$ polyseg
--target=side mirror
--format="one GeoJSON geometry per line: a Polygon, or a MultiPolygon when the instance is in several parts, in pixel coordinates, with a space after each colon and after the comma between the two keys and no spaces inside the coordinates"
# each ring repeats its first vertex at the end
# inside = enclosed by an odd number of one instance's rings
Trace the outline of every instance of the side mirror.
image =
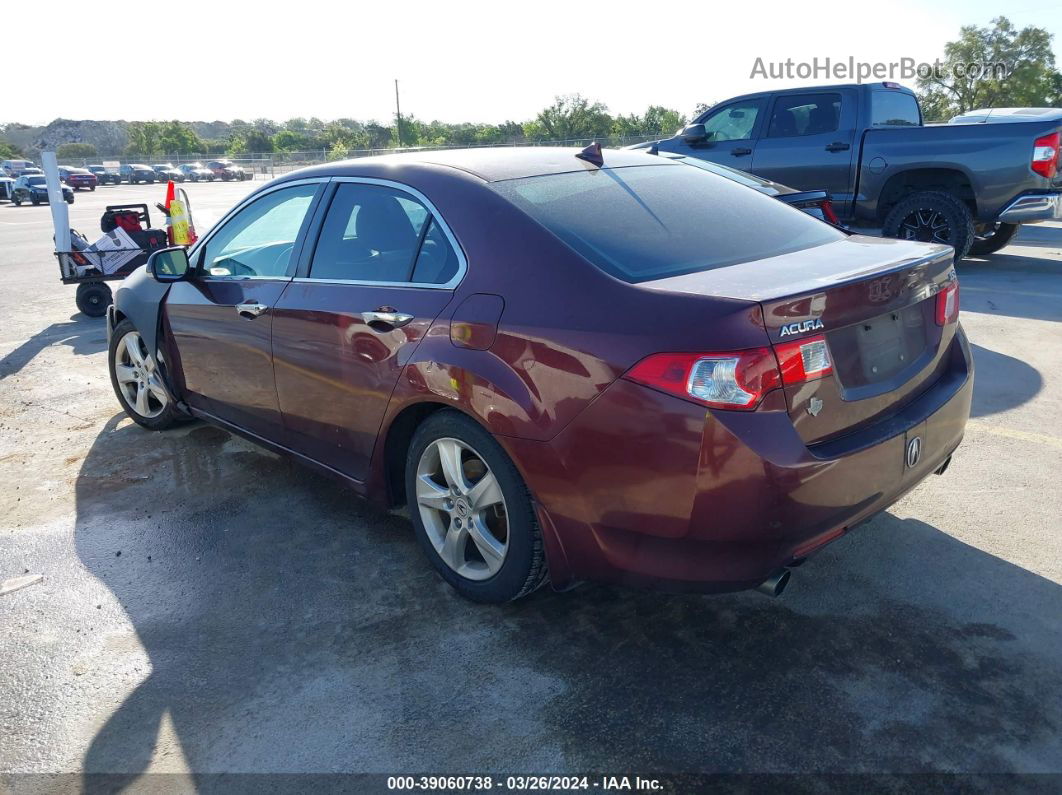
{"type": "Polygon", "coordinates": [[[690,144],[703,142],[707,140],[707,133],[704,124],[699,123],[697,124],[690,124],[682,129],[681,136],[685,142],[690,144]]]}
{"type": "Polygon", "coordinates": [[[147,269],[156,281],[164,283],[176,282],[186,279],[190,268],[186,249],[180,245],[155,251],[149,257],[147,261],[147,269]]]}

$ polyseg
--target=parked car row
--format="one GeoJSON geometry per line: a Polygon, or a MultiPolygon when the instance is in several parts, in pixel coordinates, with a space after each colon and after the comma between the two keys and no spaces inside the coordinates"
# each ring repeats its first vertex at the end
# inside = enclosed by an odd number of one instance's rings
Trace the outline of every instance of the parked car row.
{"type": "MultiPolygon", "coordinates": [[[[114,170],[100,164],[89,165],[84,168],[69,166],[59,166],[60,179],[74,190],[83,189],[94,190],[99,185],[128,183],[135,184],[173,181],[184,182],[242,181],[253,179],[253,172],[228,159],[209,160],[204,164],[200,162],[186,163],[175,166],[171,163],[161,163],[152,165],[127,163],[114,170]]],[[[43,171],[30,160],[10,159],[0,162],[0,176],[15,179],[24,175],[43,175],[43,171]]]]}
{"type": "Polygon", "coordinates": [[[161,163],[152,165],[138,164],[125,164],[120,167],[118,174],[118,182],[125,181],[131,184],[173,181],[180,182],[245,181],[253,178],[253,172],[227,159],[207,161],[205,165],[199,162],[185,163],[175,166],[171,163],[161,163]]]}

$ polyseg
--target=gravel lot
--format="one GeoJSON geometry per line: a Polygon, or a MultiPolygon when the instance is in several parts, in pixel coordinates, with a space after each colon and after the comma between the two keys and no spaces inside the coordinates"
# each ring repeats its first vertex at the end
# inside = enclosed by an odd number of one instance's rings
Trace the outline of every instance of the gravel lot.
{"type": "MultiPolygon", "coordinates": [[[[4,205],[0,213],[0,580],[41,573],[44,581],[0,597],[0,773],[448,772],[452,773],[699,772],[1062,772],[1062,340],[1062,225],[1031,227],[999,255],[962,263],[962,320],[974,346],[977,371],[973,418],[949,472],[929,480],[891,510],[806,563],[780,601],[750,593],[713,597],[664,595],[588,585],[560,595],[547,590],[508,608],[478,607],[457,599],[421,558],[406,519],[372,510],[335,483],[201,423],[163,434],[145,432],[121,416],[107,377],[104,322],[77,313],[73,288],[58,283],[48,208],[4,205]]],[[[77,194],[72,225],[94,238],[104,203],[162,200],[160,186],[117,186],[77,194]]],[[[246,183],[189,187],[201,232],[252,186],[246,183]]]]}

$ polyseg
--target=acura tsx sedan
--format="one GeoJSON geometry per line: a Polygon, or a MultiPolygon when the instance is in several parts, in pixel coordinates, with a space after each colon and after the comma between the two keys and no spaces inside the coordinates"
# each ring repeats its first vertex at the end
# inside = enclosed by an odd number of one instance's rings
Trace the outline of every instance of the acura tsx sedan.
{"type": "Polygon", "coordinates": [[[108,313],[110,375],[118,400],[132,419],[148,429],[163,429],[189,416],[213,422],[346,481],[355,491],[384,506],[408,505],[417,540],[433,566],[462,595],[481,602],[511,601],[550,581],[557,589],[582,580],[715,592],[755,588],[778,594],[795,566],[948,465],[969,415],[973,375],[971,353],[958,321],[959,293],[950,247],[852,235],[713,172],[642,152],[533,148],[500,148],[391,155],[317,166],[286,175],[251,193],[193,247],[161,250],[122,284],[108,313]]]}

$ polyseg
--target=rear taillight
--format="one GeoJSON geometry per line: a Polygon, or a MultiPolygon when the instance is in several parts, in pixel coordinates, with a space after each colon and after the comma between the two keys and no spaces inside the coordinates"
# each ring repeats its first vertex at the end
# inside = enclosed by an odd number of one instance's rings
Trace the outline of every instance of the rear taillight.
{"type": "Polygon", "coordinates": [[[1055,132],[1035,139],[1031,164],[1031,170],[1049,179],[1053,178],[1058,170],[1060,151],[1060,132],[1055,132]]]}
{"type": "Polygon", "coordinates": [[[827,199],[821,202],[820,206],[825,220],[834,225],[840,225],[840,221],[833,208],[831,200],[827,199]]]}
{"type": "Polygon", "coordinates": [[[820,335],[777,345],[774,348],[784,384],[795,384],[823,377],[833,372],[832,364],[824,335],[820,335]]]}
{"type": "Polygon", "coordinates": [[[959,311],[959,287],[958,283],[953,283],[939,292],[936,297],[936,307],[935,312],[937,326],[943,326],[958,319],[959,311]]]}
{"type": "Polygon", "coordinates": [[[714,408],[753,411],[765,394],[781,385],[781,377],[774,354],[769,348],[757,348],[725,353],[667,353],[650,356],[635,365],[625,376],[629,380],[714,408]]]}

